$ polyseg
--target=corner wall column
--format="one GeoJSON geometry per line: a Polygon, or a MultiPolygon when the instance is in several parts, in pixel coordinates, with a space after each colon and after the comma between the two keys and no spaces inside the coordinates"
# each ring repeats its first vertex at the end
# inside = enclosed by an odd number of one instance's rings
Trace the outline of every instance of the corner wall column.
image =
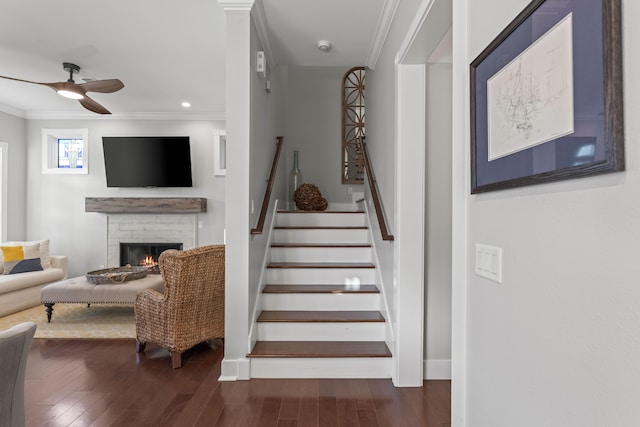
{"type": "Polygon", "coordinates": [[[225,353],[221,369],[220,381],[230,381],[250,378],[249,360],[245,357],[248,352],[249,318],[249,292],[250,196],[250,54],[251,10],[255,0],[218,0],[226,14],[226,99],[227,169],[225,181],[226,186],[225,219],[226,242],[225,277],[225,353]]]}

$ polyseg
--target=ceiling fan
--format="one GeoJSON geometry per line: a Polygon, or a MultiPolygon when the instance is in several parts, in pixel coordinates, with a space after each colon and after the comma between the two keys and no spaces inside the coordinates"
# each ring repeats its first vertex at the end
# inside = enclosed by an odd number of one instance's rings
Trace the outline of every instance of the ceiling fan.
{"type": "Polygon", "coordinates": [[[80,66],[71,63],[63,62],[63,69],[69,73],[69,79],[64,82],[44,83],[25,80],[4,76],[0,76],[0,78],[46,86],[54,90],[59,94],[65,97],[78,100],[83,107],[93,112],[100,114],[112,114],[106,108],[86,95],[87,92],[112,93],[122,89],[125,85],[118,79],[95,80],[77,84],[73,79],[73,74],[80,72],[80,66]]]}

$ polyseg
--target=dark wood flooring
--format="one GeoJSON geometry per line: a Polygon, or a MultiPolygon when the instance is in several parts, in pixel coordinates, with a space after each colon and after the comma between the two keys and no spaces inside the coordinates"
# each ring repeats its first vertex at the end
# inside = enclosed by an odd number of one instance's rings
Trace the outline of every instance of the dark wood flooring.
{"type": "Polygon", "coordinates": [[[223,351],[219,343],[198,346],[183,355],[183,368],[172,370],[169,352],[149,343],[144,354],[135,353],[135,340],[68,340],[34,339],[28,360],[25,389],[26,426],[265,426],[288,427],[317,426],[346,427],[393,426],[414,427],[418,426],[441,427],[450,426],[450,381],[425,381],[423,388],[395,388],[390,380],[348,380],[338,379],[272,380],[256,379],[248,381],[218,382],[223,351]]]}

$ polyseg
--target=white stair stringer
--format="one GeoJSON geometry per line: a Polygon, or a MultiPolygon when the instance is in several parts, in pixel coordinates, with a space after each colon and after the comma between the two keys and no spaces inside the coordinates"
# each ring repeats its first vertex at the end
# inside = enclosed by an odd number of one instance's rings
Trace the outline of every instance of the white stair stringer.
{"type": "MultiPolygon", "coordinates": [[[[383,288],[380,295],[380,311],[385,318],[386,338],[385,340],[391,349],[395,342],[395,338],[393,321],[391,321],[389,300],[387,298],[387,294],[383,288]]],[[[371,218],[368,207],[366,203],[360,204],[364,207],[365,217],[365,224],[367,228],[368,236],[368,240],[373,243],[375,240],[372,234],[374,230],[374,228],[370,222],[371,218]]],[[[371,250],[372,261],[376,266],[380,264],[377,252],[375,245],[372,245],[371,250]]],[[[382,278],[380,270],[376,268],[375,279],[375,283],[378,283],[380,287],[384,282],[382,278]]],[[[390,294],[394,294],[393,293],[390,289],[390,294]]],[[[391,284],[387,284],[388,287],[391,284]]]]}
{"type": "Polygon", "coordinates": [[[278,212],[272,232],[272,240],[268,258],[271,262],[265,268],[266,286],[260,297],[261,312],[257,311],[252,337],[256,345],[247,356],[251,362],[251,378],[390,378],[392,358],[387,346],[388,326],[381,314],[383,306],[379,290],[376,284],[377,276],[366,214],[362,212],[278,212]],[[376,320],[361,318],[374,315],[376,320]]]}

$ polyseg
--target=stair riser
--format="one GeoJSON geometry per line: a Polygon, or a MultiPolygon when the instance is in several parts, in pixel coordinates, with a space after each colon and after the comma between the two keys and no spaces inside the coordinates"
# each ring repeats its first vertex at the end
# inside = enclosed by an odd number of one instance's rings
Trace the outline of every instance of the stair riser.
{"type": "Polygon", "coordinates": [[[355,269],[351,268],[339,269],[325,268],[327,269],[317,268],[269,268],[267,272],[267,282],[273,284],[350,284],[357,280],[362,284],[374,283],[375,275],[375,269],[371,268],[363,268],[355,269]]]}
{"type": "Polygon", "coordinates": [[[345,243],[368,243],[367,229],[274,229],[273,241],[279,243],[332,243],[336,244],[345,243]]]}
{"type": "Polygon", "coordinates": [[[251,358],[251,378],[391,378],[391,358],[251,358]]]}
{"type": "Polygon", "coordinates": [[[258,322],[258,340],[263,341],[384,341],[385,337],[385,322],[314,322],[310,323],[286,322],[258,322]]]}
{"type": "Polygon", "coordinates": [[[277,225],[280,226],[363,226],[365,223],[365,217],[363,213],[279,213],[277,217],[277,225]]]}
{"type": "Polygon", "coordinates": [[[294,248],[283,248],[273,247],[270,252],[272,262],[304,262],[308,263],[319,262],[372,262],[371,248],[302,248],[298,247],[294,248]]]}
{"type": "Polygon", "coordinates": [[[380,310],[380,299],[379,294],[286,294],[263,294],[262,299],[262,304],[263,310],[267,310],[284,311],[289,310],[293,311],[302,310],[331,311],[338,310],[352,311],[361,310],[376,311],[380,310]]]}

